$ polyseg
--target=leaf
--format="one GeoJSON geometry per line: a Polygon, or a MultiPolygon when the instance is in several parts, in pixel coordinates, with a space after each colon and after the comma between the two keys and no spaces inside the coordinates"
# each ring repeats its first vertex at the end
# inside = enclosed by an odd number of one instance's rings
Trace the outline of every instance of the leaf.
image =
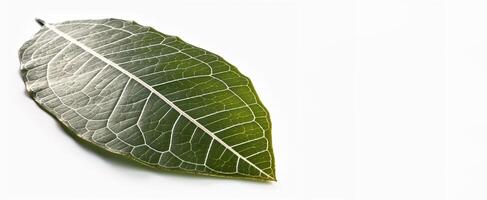
{"type": "Polygon", "coordinates": [[[271,142],[271,122],[267,111],[260,101],[249,79],[243,75],[233,66],[215,54],[189,44],[176,37],[160,33],[153,28],[140,25],[134,22],[116,19],[69,21],[56,24],[49,24],[37,19],[42,26],[41,30],[21,47],[19,53],[22,75],[28,92],[37,103],[77,136],[110,152],[122,155],[148,166],[167,170],[217,176],[275,181],[274,160],[271,142]]]}

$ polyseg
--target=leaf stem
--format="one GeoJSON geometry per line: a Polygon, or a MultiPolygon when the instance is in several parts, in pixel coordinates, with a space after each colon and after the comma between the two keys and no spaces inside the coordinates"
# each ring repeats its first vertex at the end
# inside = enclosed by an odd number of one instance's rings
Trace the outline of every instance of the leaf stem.
{"type": "Polygon", "coordinates": [[[40,26],[44,26],[45,25],[45,21],[41,19],[37,18],[35,18],[35,20],[40,26]]]}

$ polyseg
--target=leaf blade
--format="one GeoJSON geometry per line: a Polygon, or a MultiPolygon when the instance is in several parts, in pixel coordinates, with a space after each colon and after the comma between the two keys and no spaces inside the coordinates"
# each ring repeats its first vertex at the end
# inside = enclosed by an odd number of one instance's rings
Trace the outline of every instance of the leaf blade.
{"type": "Polygon", "coordinates": [[[220,57],[207,51],[188,44],[176,37],[164,35],[151,28],[117,19],[93,20],[70,21],[54,25],[47,24],[34,39],[26,43],[19,52],[27,88],[34,93],[34,99],[57,117],[60,121],[64,121],[77,132],[79,136],[108,150],[131,157],[136,160],[152,166],[204,174],[268,180],[275,180],[274,165],[270,134],[270,120],[267,111],[258,98],[249,79],[220,57]],[[203,150],[207,151],[203,162],[201,154],[203,150]],[[39,74],[45,71],[45,81],[39,74]],[[262,137],[257,137],[260,126],[262,137]],[[195,135],[199,136],[199,141],[194,140],[195,135]],[[228,144],[234,144],[237,150],[228,144]]]}

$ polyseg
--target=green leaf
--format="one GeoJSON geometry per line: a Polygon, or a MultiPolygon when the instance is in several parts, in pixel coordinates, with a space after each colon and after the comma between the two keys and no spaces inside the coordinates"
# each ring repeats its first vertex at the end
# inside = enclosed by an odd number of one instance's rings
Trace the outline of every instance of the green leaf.
{"type": "Polygon", "coordinates": [[[271,142],[271,124],[268,112],[259,99],[249,79],[243,75],[233,66],[219,56],[189,44],[174,36],[163,34],[150,27],[140,25],[134,22],[116,19],[69,21],[56,24],[49,24],[37,19],[42,26],[41,30],[21,47],[19,54],[22,74],[28,92],[37,103],[77,136],[110,152],[122,155],[145,165],[167,170],[217,176],[275,181],[274,159],[271,142]]]}

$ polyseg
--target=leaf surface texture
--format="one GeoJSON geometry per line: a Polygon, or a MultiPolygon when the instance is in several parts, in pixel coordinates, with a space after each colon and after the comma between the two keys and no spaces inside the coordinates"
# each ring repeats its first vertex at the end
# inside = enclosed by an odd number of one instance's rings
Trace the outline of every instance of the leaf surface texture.
{"type": "Polygon", "coordinates": [[[37,103],[77,136],[110,152],[122,155],[148,166],[169,170],[207,175],[264,180],[275,180],[274,160],[271,141],[271,124],[268,112],[259,99],[250,80],[218,55],[184,42],[180,38],[161,33],[150,27],[140,25],[134,22],[116,19],[70,21],[54,24],[43,23],[41,30],[21,47],[19,53],[22,74],[28,92],[37,103]]]}

